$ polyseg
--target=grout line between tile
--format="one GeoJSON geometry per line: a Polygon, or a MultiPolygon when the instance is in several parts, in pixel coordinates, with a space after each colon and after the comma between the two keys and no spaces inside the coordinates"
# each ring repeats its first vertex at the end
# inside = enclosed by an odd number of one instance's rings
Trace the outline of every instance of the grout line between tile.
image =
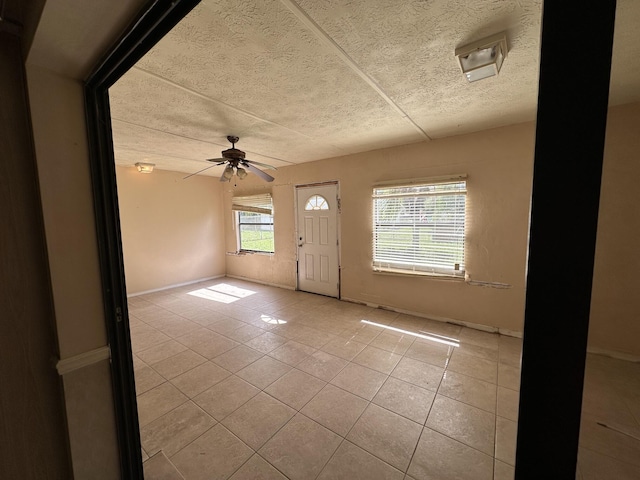
{"type": "Polygon", "coordinates": [[[449,355],[445,364],[445,367],[438,383],[435,393],[434,398],[429,408],[419,436],[410,459],[406,470],[404,473],[407,475],[414,458],[416,452],[424,431],[424,428],[429,428],[426,425],[434,405],[436,399],[438,394],[438,391],[442,383],[443,378],[446,373],[449,360],[450,356],[449,355]]]}

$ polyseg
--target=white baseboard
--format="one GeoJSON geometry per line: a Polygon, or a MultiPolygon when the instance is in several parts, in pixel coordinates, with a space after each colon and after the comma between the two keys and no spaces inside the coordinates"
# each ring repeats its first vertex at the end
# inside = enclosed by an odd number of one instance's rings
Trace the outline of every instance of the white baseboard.
{"type": "Polygon", "coordinates": [[[596,347],[588,347],[587,349],[588,353],[611,357],[612,358],[638,363],[640,363],[640,356],[614,351],[603,349],[596,347]]]}
{"type": "Polygon", "coordinates": [[[271,286],[288,290],[295,290],[295,287],[284,285],[268,282],[246,277],[235,275],[231,275],[227,274],[226,277],[232,278],[236,279],[264,285],[271,286]]]}
{"type": "Polygon", "coordinates": [[[503,335],[522,339],[523,337],[523,332],[521,331],[515,331],[507,329],[502,328],[498,328],[498,333],[499,333],[503,335]]]}
{"type": "Polygon", "coordinates": [[[226,276],[224,275],[216,275],[218,276],[207,277],[177,284],[174,284],[154,289],[138,292],[132,293],[128,293],[127,296],[129,298],[162,291],[180,287],[202,282],[216,279],[221,278],[226,276]]]}
{"type": "Polygon", "coordinates": [[[498,333],[507,336],[522,338],[522,332],[491,326],[484,325],[445,317],[438,316],[412,311],[390,306],[376,304],[369,302],[353,299],[347,297],[343,297],[340,299],[349,302],[368,306],[374,308],[378,308],[404,314],[415,316],[440,322],[458,325],[473,329],[491,333],[498,333]]]}
{"type": "Polygon", "coordinates": [[[56,369],[61,376],[73,371],[92,365],[101,361],[110,359],[110,347],[107,345],[102,347],[67,358],[59,360],[56,365],[56,369]]]}

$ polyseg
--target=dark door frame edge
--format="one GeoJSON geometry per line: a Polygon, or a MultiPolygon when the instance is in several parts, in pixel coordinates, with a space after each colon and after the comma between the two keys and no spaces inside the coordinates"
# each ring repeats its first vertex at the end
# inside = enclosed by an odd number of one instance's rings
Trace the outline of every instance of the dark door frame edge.
{"type": "Polygon", "coordinates": [[[616,0],[596,1],[587,8],[578,0],[568,0],[563,2],[544,2],[542,23],[540,69],[528,256],[522,364],[515,472],[516,480],[548,478],[575,479],[578,452],[591,297],[608,105],[616,0]],[[577,38],[589,38],[589,48],[573,49],[569,55],[565,48],[577,38]]]}
{"type": "Polygon", "coordinates": [[[155,0],[147,4],[125,32],[89,76],[84,85],[85,105],[91,177],[102,289],[108,340],[111,352],[111,369],[121,474],[122,479],[143,479],[139,427],[128,315],[122,248],[108,89],[200,2],[200,0],[155,0]]]}

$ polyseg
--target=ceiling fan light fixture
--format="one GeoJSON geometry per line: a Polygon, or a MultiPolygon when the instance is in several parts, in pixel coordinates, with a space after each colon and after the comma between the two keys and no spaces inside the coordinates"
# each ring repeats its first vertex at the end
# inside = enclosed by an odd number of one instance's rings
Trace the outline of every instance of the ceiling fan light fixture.
{"type": "Polygon", "coordinates": [[[239,179],[243,179],[247,176],[247,172],[244,168],[240,167],[237,167],[236,171],[236,175],[237,175],[239,179]]]}
{"type": "Polygon", "coordinates": [[[233,166],[229,165],[227,165],[224,170],[223,175],[225,179],[229,180],[233,177],[234,171],[233,166]]]}
{"type": "Polygon", "coordinates": [[[497,34],[455,49],[455,53],[461,69],[467,80],[471,83],[488,77],[497,76],[507,55],[507,40],[505,31],[497,34]]]}
{"type": "Polygon", "coordinates": [[[137,162],[135,165],[139,173],[152,173],[153,170],[155,166],[156,165],[152,163],[137,162]]]}

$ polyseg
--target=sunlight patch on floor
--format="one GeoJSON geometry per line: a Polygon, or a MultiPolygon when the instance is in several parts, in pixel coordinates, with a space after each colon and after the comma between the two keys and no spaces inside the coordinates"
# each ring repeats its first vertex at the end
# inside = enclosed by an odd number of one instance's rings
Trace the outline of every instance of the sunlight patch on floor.
{"type": "Polygon", "coordinates": [[[413,336],[427,340],[455,347],[459,347],[460,345],[458,339],[442,336],[434,333],[428,332],[423,332],[427,334],[413,332],[383,324],[378,323],[363,319],[361,322],[362,323],[379,327],[397,332],[413,336]]]}
{"type": "Polygon", "coordinates": [[[256,293],[256,292],[231,285],[222,283],[188,292],[188,295],[194,296],[222,303],[228,304],[247,297],[256,293]]]}
{"type": "Polygon", "coordinates": [[[288,322],[285,320],[281,319],[268,315],[262,314],[261,316],[261,320],[266,323],[269,324],[280,325],[285,324],[288,322]]]}

